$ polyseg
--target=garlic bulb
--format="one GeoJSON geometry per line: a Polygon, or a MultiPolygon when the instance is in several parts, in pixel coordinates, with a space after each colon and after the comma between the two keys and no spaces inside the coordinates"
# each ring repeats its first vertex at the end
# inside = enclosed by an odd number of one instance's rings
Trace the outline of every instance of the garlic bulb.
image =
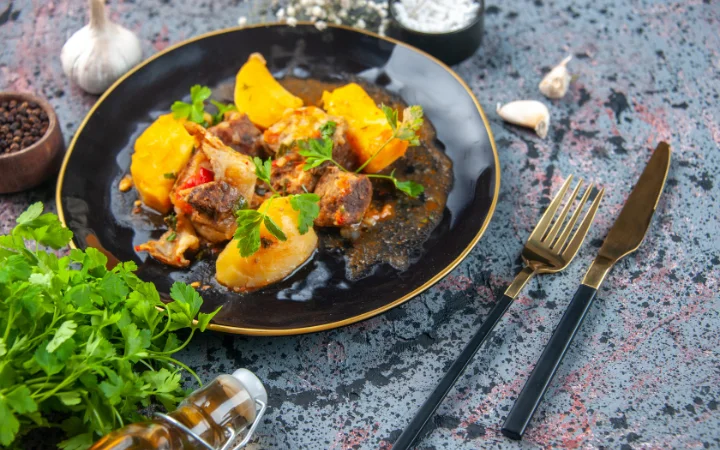
{"type": "Polygon", "coordinates": [[[496,112],[506,121],[518,125],[534,129],[538,136],[544,139],[548,131],[550,117],[548,108],[543,103],[533,100],[521,100],[508,103],[502,106],[498,102],[496,112]]]}
{"type": "Polygon", "coordinates": [[[539,89],[546,97],[554,99],[562,98],[567,92],[571,78],[566,67],[567,63],[572,59],[571,55],[565,58],[546,75],[539,84],[539,89]]]}
{"type": "Polygon", "coordinates": [[[61,57],[63,69],[66,75],[88,93],[97,94],[102,93],[114,82],[140,61],[142,57],[141,43],[134,33],[123,27],[108,20],[105,10],[104,0],[89,0],[90,22],[71,36],[62,48],[61,57]]]}

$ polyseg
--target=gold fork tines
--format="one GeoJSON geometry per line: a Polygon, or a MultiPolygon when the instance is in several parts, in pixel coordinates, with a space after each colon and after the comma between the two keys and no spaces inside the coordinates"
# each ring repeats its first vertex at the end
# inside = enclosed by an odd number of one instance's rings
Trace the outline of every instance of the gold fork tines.
{"type": "Polygon", "coordinates": [[[514,299],[530,278],[536,274],[559,272],[568,266],[577,253],[589,230],[604,194],[604,188],[598,192],[576,230],[575,227],[594,188],[592,183],[587,187],[579,201],[575,202],[584,181],[580,179],[562,208],[560,208],[573,179],[572,174],[566,180],[531,233],[523,249],[522,257],[526,266],[516,277],[504,294],[514,299]],[[560,213],[555,217],[559,209],[560,213]]]}

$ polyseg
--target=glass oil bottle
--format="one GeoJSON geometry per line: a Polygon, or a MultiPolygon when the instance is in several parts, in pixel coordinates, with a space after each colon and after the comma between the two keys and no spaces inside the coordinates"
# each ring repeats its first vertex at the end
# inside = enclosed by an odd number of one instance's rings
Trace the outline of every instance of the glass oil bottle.
{"type": "Polygon", "coordinates": [[[157,418],[147,422],[132,424],[108,434],[92,446],[89,450],[202,450],[237,449],[245,446],[258,424],[267,404],[267,393],[261,381],[251,372],[245,369],[238,369],[231,375],[222,375],[193,393],[179,404],[176,410],[166,415],[156,414],[157,418]],[[231,446],[236,437],[247,430],[243,441],[235,447],[231,446]]]}

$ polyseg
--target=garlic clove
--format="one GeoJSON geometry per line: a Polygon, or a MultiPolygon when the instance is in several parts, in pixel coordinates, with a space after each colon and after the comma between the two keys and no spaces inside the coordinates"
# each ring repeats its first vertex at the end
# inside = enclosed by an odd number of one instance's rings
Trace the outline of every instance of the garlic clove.
{"type": "Polygon", "coordinates": [[[539,137],[544,139],[547,135],[550,118],[548,109],[543,103],[533,100],[522,100],[510,102],[504,105],[498,103],[496,110],[499,116],[506,121],[517,125],[534,129],[536,133],[539,137]]]}
{"type": "Polygon", "coordinates": [[[90,23],[73,34],[63,47],[61,54],[61,58],[63,69],[66,75],[88,93],[98,94],[104,91],[119,78],[142,60],[142,46],[136,35],[129,30],[108,20],[106,15],[104,0],[89,0],[90,10],[90,23]]]}
{"type": "Polygon", "coordinates": [[[571,77],[566,67],[568,62],[573,58],[569,55],[550,71],[542,80],[539,85],[539,89],[543,95],[549,98],[556,99],[562,98],[567,92],[571,79],[571,77]]]}

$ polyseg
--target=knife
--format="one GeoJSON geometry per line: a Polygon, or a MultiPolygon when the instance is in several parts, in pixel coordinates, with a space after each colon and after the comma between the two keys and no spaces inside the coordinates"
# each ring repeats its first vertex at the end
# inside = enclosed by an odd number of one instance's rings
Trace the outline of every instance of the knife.
{"type": "Polygon", "coordinates": [[[595,259],[570,303],[509,414],[501,430],[506,437],[516,440],[521,440],[529,421],[530,421],[591,305],[600,286],[612,267],[621,259],[637,250],[643,241],[662,192],[669,169],[671,156],[670,146],[664,142],[660,142],[608,234],[595,259]]]}

